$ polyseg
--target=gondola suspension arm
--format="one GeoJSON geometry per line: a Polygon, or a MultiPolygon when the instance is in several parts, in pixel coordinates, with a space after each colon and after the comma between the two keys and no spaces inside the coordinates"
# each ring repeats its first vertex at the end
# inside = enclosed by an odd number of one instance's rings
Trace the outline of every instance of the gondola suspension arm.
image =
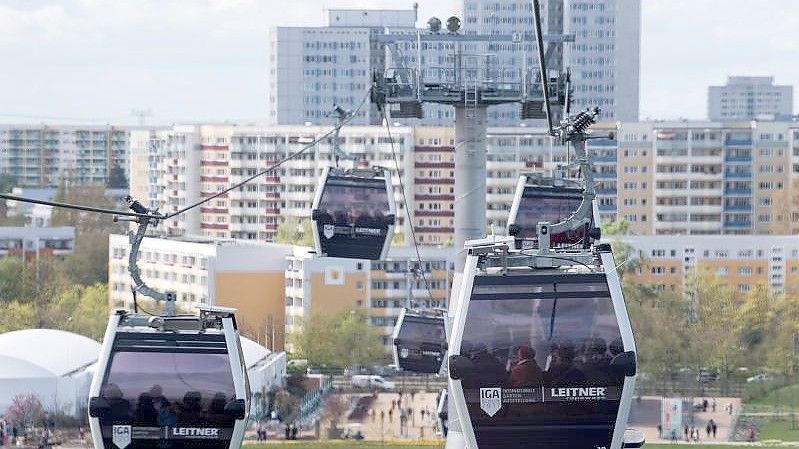
{"type": "Polygon", "coordinates": [[[176,292],[172,291],[166,292],[160,292],[147,285],[145,281],[142,279],[140,270],[138,266],[138,253],[142,242],[150,225],[156,226],[161,218],[150,218],[153,217],[161,217],[161,214],[156,211],[150,211],[139,202],[128,195],[124,198],[128,204],[129,208],[138,214],[146,214],[147,216],[141,215],[137,217],[121,216],[114,216],[114,222],[127,221],[138,223],[137,232],[128,231],[129,240],[131,247],[128,260],[128,270],[134,284],[132,290],[134,297],[134,302],[136,293],[140,293],[154,299],[165,303],[166,316],[175,316],[175,308],[176,292]]]}

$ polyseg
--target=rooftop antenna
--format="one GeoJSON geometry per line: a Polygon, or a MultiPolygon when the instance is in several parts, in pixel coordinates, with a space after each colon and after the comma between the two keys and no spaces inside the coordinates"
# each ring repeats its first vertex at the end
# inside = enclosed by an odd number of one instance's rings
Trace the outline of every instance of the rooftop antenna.
{"type": "Polygon", "coordinates": [[[144,126],[146,118],[154,115],[150,109],[134,109],[131,111],[131,115],[138,118],[138,126],[144,126]]]}

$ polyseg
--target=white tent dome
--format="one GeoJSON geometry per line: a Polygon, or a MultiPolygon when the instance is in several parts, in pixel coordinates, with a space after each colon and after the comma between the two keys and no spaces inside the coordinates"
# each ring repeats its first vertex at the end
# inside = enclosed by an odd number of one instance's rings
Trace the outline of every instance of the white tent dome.
{"type": "Polygon", "coordinates": [[[88,394],[88,385],[91,379],[90,367],[97,361],[101,346],[98,342],[86,337],[69,332],[49,329],[27,329],[0,334],[0,415],[10,405],[14,397],[21,394],[35,394],[47,409],[52,410],[58,409],[70,413],[77,413],[85,404],[85,398],[88,394]]]}
{"type": "MultiPolygon", "coordinates": [[[[18,358],[36,365],[57,376],[62,376],[85,367],[96,362],[101,346],[98,342],[81,335],[65,331],[49,329],[27,329],[0,334],[0,356],[8,356],[18,358]]],[[[4,367],[0,366],[0,377],[6,377],[4,367]]]]}

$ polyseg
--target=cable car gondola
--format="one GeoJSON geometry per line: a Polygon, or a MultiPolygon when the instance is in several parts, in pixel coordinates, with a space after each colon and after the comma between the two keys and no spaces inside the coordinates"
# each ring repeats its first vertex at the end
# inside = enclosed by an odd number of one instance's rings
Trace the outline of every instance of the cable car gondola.
{"type": "Polygon", "coordinates": [[[249,388],[233,308],[201,308],[199,316],[145,316],[120,310],[111,315],[104,338],[97,370],[90,389],[89,411],[91,432],[95,449],[154,448],[212,448],[216,449],[239,448],[243,440],[249,405],[249,388]]]}
{"type": "Polygon", "coordinates": [[[386,258],[393,235],[396,209],[389,170],[379,168],[359,168],[348,170],[328,166],[324,170],[316,191],[313,204],[312,219],[315,247],[318,255],[333,257],[378,260],[386,258]]]}
{"type": "Polygon", "coordinates": [[[436,374],[440,372],[442,364],[445,359],[447,349],[446,314],[426,312],[403,309],[399,316],[393,332],[393,350],[394,362],[398,369],[418,373],[436,374]]]}
{"type": "Polygon", "coordinates": [[[508,220],[508,234],[515,237],[522,242],[523,247],[533,247],[537,236],[537,225],[542,222],[555,223],[563,222],[579,209],[583,201],[591,201],[591,220],[579,228],[556,234],[550,235],[550,243],[554,246],[575,245],[580,243],[591,244],[586,238],[593,239],[597,237],[592,231],[597,215],[592,202],[593,195],[586,196],[582,185],[577,181],[564,178],[543,177],[539,174],[522,174],[518,180],[514,198],[508,220]]]}
{"type": "MultiPolygon", "coordinates": [[[[610,246],[602,243],[590,249],[566,249],[516,250],[513,237],[496,238],[467,242],[467,259],[458,299],[450,344],[449,373],[449,392],[458,414],[466,445],[470,449],[546,447],[552,449],[581,447],[621,449],[633,393],[636,365],[635,344],[610,246]]],[[[547,226],[539,226],[539,233],[547,233],[547,226]]]]}

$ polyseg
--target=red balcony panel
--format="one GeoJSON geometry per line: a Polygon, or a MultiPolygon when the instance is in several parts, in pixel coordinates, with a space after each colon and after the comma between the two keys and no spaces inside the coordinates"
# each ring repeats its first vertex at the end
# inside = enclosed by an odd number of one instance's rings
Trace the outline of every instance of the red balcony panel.
{"type": "Polygon", "coordinates": [[[454,146],[415,146],[414,151],[417,152],[441,152],[445,153],[454,152],[455,149],[454,146]]]}
{"type": "Polygon", "coordinates": [[[427,185],[432,184],[444,184],[448,185],[453,184],[454,186],[454,178],[415,178],[414,180],[415,184],[423,184],[427,185]]]}
{"type": "Polygon", "coordinates": [[[454,228],[448,227],[415,227],[415,232],[434,233],[445,233],[449,234],[454,232],[454,228]]]}
{"type": "Polygon", "coordinates": [[[226,214],[228,213],[228,209],[224,208],[204,207],[200,207],[201,212],[206,213],[226,214]]]}
{"type": "MultiPolygon", "coordinates": [[[[204,191],[200,193],[202,197],[209,197],[219,192],[210,192],[204,191]]],[[[226,198],[228,197],[228,193],[221,194],[223,195],[217,196],[220,198],[226,198]]]]}
{"type": "Polygon", "coordinates": [[[269,198],[278,199],[280,198],[280,193],[278,192],[267,192],[264,194],[265,198],[269,198]]]}
{"type": "Polygon", "coordinates": [[[267,208],[266,210],[265,208],[265,212],[269,214],[280,214],[280,209],[278,208],[267,208]]]}
{"type": "Polygon", "coordinates": [[[415,168],[441,168],[454,169],[455,165],[454,162],[415,162],[415,168]]]}
{"type": "Polygon", "coordinates": [[[228,166],[228,161],[205,160],[204,160],[201,161],[201,166],[215,166],[219,167],[228,166]]]}
{"type": "Polygon", "coordinates": [[[200,180],[204,182],[228,182],[228,177],[226,176],[202,176],[201,175],[200,180]]]}
{"type": "Polygon", "coordinates": [[[226,224],[203,223],[202,223],[201,224],[201,229],[223,230],[228,230],[228,225],[226,224]]]}
{"type": "Polygon", "coordinates": [[[415,194],[414,197],[415,200],[424,200],[447,201],[454,201],[454,195],[444,194],[437,195],[433,194],[415,194]]]}
{"type": "Polygon", "coordinates": [[[440,210],[436,211],[432,210],[418,210],[414,212],[414,216],[425,217],[454,217],[454,211],[440,210]]]}
{"type": "Polygon", "coordinates": [[[201,149],[204,150],[228,151],[228,145],[223,145],[205,144],[201,144],[201,149]]]}

